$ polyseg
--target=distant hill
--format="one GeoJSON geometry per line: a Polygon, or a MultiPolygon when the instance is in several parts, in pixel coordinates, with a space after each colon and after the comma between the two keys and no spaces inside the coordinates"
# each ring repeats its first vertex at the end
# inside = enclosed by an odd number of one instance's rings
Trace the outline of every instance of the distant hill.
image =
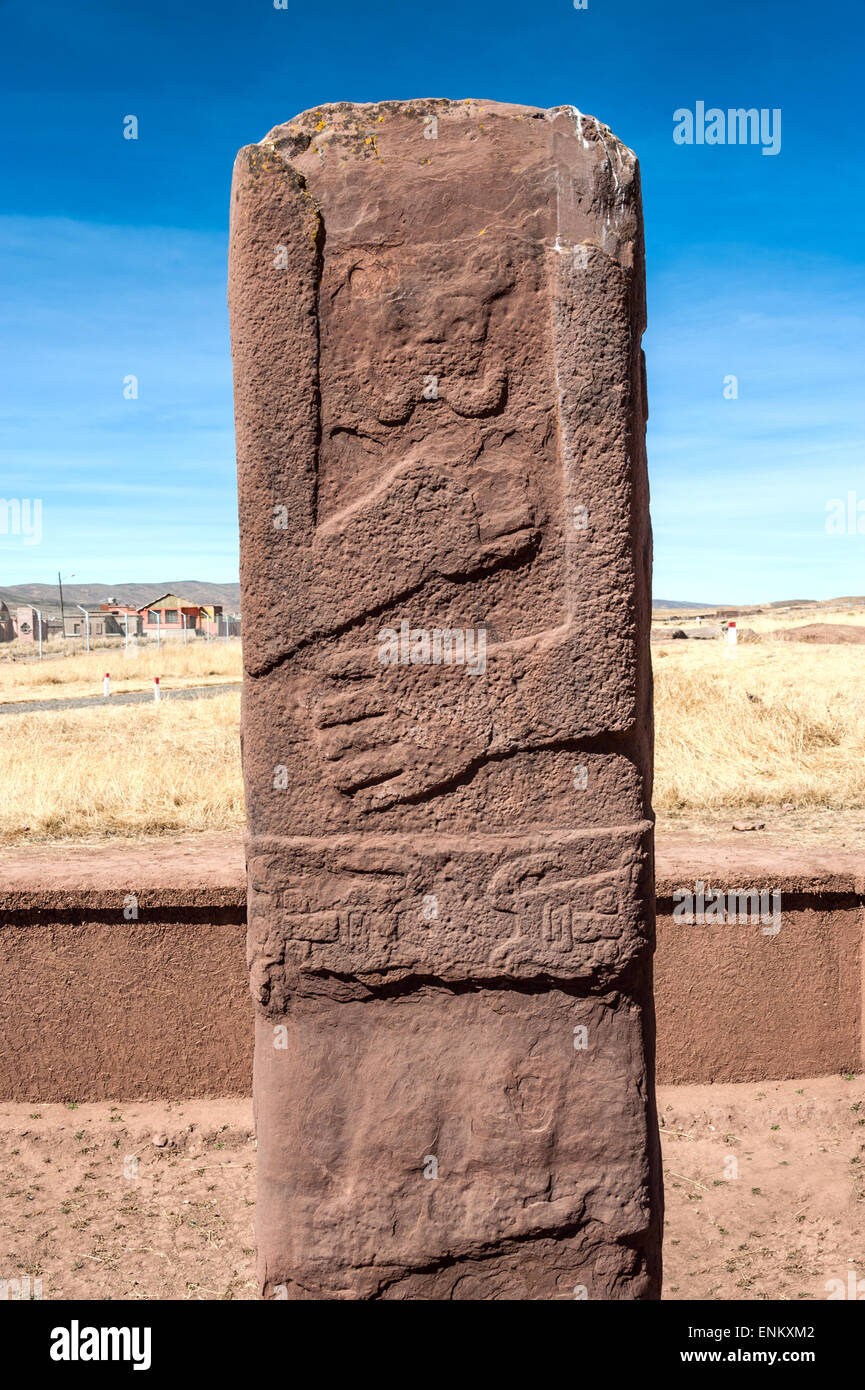
{"type": "Polygon", "coordinates": [[[669,600],[653,599],[652,605],[653,609],[685,610],[689,609],[702,610],[714,609],[722,605],[715,603],[700,603],[689,601],[675,601],[669,600]]]}
{"type": "MultiPolygon", "coordinates": [[[[167,592],[173,592],[195,603],[220,603],[226,612],[240,612],[240,583],[211,583],[193,580],[185,580],[151,584],[132,583],[100,584],[63,584],[64,603],[94,606],[111,599],[141,607],[150,600],[167,592]]],[[[57,584],[25,584],[0,588],[0,602],[4,602],[11,608],[21,603],[33,603],[44,606],[47,610],[59,609],[59,597],[57,584]]],[[[655,599],[653,609],[688,610],[706,610],[718,607],[718,604],[655,599]]]]}
{"type": "MultiPolygon", "coordinates": [[[[64,603],[71,605],[78,603],[94,607],[110,599],[142,607],[151,600],[167,592],[175,593],[193,603],[213,603],[221,605],[226,613],[240,613],[240,583],[222,583],[190,580],[154,583],[64,584],[64,603]]],[[[23,584],[0,588],[0,600],[11,609],[22,603],[35,603],[47,613],[59,612],[59,596],[56,584],[23,584]]],[[[720,609],[745,613],[758,611],[758,605],[730,605],[679,600],[653,599],[654,611],[710,611],[720,609]]],[[[811,607],[850,607],[865,604],[865,597],[859,596],[818,601],[807,599],[776,601],[762,605],[767,609],[811,607]]]]}
{"type": "Polygon", "coordinates": [[[672,612],[678,610],[701,610],[705,612],[714,610],[721,616],[756,614],[776,610],[780,610],[852,608],[865,605],[865,596],[848,596],[823,600],[805,599],[793,599],[770,601],[760,604],[701,604],[688,601],[653,600],[653,610],[664,610],[672,612]]]}
{"type": "MultiPolygon", "coordinates": [[[[212,583],[192,580],[159,582],[155,584],[130,583],[104,584],[63,584],[64,606],[79,604],[93,608],[110,599],[140,607],[163,594],[173,593],[194,603],[214,603],[222,606],[226,613],[238,613],[240,609],[240,587],[238,583],[212,583]]],[[[25,584],[0,588],[0,602],[4,602],[11,609],[21,604],[34,603],[46,612],[59,612],[60,604],[57,584],[25,584]]]]}

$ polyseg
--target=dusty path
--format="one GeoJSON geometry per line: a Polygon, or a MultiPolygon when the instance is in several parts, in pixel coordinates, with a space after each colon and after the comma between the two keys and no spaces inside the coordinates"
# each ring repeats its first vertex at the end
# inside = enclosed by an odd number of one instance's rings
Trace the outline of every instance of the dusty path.
{"type": "Polygon", "coordinates": [[[245,888],[245,867],[242,831],[197,832],[131,839],[55,840],[0,847],[0,890],[70,891],[122,887],[136,881],[154,890],[181,888],[199,885],[245,888]]]}
{"type": "MultiPolygon", "coordinates": [[[[193,883],[242,886],[245,874],[242,830],[226,830],[134,839],[104,838],[40,841],[0,847],[0,882],[4,888],[74,889],[126,886],[132,876],[154,889],[193,883]]],[[[785,844],[782,838],[725,832],[720,825],[708,835],[677,829],[658,830],[656,838],[656,877],[660,896],[692,881],[695,873],[720,883],[730,878],[785,884],[788,891],[820,887],[827,891],[865,890],[865,856],[862,839],[846,848],[836,839],[827,844],[785,844]]]]}
{"type": "MultiPolygon", "coordinates": [[[[165,1104],[0,1105],[0,1270],[5,1278],[41,1278],[43,1298],[128,1299],[247,1299],[256,1297],[253,1248],[254,1150],[251,1102],[214,1100],[165,1104]]],[[[847,1285],[849,1270],[865,1282],[865,1076],[733,1085],[659,1088],[667,1206],[664,1297],[675,1300],[821,1300],[833,1291],[832,1279],[847,1285]]]]}
{"type": "MultiPolygon", "coordinates": [[[[153,688],[142,691],[121,692],[108,696],[86,696],[62,698],[35,699],[21,702],[7,703],[0,702],[0,713],[15,714],[93,707],[101,705],[126,705],[154,701],[153,688]]],[[[181,687],[174,689],[166,686],[161,688],[161,700],[192,699],[240,691],[242,681],[233,682],[199,686],[181,687]]]]}

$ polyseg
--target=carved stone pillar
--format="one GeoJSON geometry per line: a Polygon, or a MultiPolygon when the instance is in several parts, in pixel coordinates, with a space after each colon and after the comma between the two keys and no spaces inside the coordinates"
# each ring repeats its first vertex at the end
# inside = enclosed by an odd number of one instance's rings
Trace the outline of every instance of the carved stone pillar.
{"type": "Polygon", "coordinates": [[[249,963],[257,1010],[258,1243],[261,1286],[268,1297],[475,1299],[644,1298],[659,1296],[661,1188],[653,1089],[650,542],[645,454],[644,277],[637,160],[603,125],[573,109],[427,100],[319,107],[239,152],[232,191],[230,298],[235,375],[245,658],[243,756],[248,809],[249,963]]]}

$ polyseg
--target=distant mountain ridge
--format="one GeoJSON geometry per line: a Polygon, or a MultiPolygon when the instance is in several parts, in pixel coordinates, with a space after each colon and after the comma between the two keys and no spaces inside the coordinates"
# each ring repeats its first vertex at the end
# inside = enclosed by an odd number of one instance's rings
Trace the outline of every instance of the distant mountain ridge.
{"type": "Polygon", "coordinates": [[[716,603],[701,603],[690,601],[678,601],[657,599],[653,599],[652,605],[653,609],[670,609],[674,610],[685,609],[705,610],[723,606],[716,603]]]}
{"type": "MultiPolygon", "coordinates": [[[[220,604],[226,614],[235,614],[240,612],[240,583],[225,583],[185,580],[151,584],[142,583],[92,584],[63,583],[64,606],[79,604],[89,607],[95,607],[111,599],[139,607],[166,593],[173,593],[196,604],[220,604]]],[[[47,611],[59,611],[60,602],[57,584],[38,583],[0,587],[0,600],[11,610],[21,604],[34,604],[47,611]]]]}
{"type": "MultiPolygon", "coordinates": [[[[240,610],[240,583],[225,583],[194,580],[183,580],[154,583],[79,584],[63,583],[64,604],[96,607],[110,599],[140,607],[165,593],[173,593],[194,603],[221,605],[226,614],[238,614],[240,610]]],[[[826,607],[864,604],[865,597],[857,596],[820,600],[802,599],[767,602],[761,605],[737,605],[679,600],[654,599],[652,606],[655,611],[710,611],[718,609],[737,610],[745,614],[749,610],[797,607],[826,607]]],[[[20,604],[33,603],[48,612],[59,612],[59,592],[56,584],[40,583],[0,587],[0,601],[12,610],[20,604]]]]}
{"type": "MultiPolygon", "coordinates": [[[[226,612],[240,612],[240,583],[212,583],[204,581],[186,580],[153,584],[133,583],[101,584],[85,584],[63,583],[64,603],[96,606],[111,599],[141,607],[153,599],[165,593],[174,593],[195,603],[220,603],[226,612]]],[[[20,604],[33,603],[49,609],[59,608],[59,596],[57,584],[19,584],[0,589],[0,602],[5,602],[10,609],[20,604]]],[[[707,610],[721,606],[717,604],[655,599],[653,609],[707,610]]]]}
{"type": "Polygon", "coordinates": [[[711,603],[701,604],[688,601],[653,600],[653,609],[673,612],[681,610],[700,610],[704,612],[714,611],[731,617],[737,613],[743,615],[790,609],[838,609],[865,605],[865,596],[840,596],[825,600],[803,599],[798,598],[782,600],[766,601],[760,604],[747,604],[711,603]]]}

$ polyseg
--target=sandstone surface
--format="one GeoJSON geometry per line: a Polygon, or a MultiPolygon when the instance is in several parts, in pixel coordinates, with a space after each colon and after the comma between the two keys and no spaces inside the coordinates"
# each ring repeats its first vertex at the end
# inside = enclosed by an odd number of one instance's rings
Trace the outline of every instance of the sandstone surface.
{"type": "Polygon", "coordinates": [[[644,283],[641,208],[637,160],[601,123],[567,106],[548,111],[491,102],[424,101],[326,105],[298,116],[239,153],[233,180],[229,294],[235,375],[245,659],[243,753],[248,812],[249,968],[257,1009],[255,1092],[259,1152],[258,1271],[264,1296],[304,1299],[633,1299],[659,1296],[662,1209],[653,1085],[650,548],[645,450],[644,283]]]}

